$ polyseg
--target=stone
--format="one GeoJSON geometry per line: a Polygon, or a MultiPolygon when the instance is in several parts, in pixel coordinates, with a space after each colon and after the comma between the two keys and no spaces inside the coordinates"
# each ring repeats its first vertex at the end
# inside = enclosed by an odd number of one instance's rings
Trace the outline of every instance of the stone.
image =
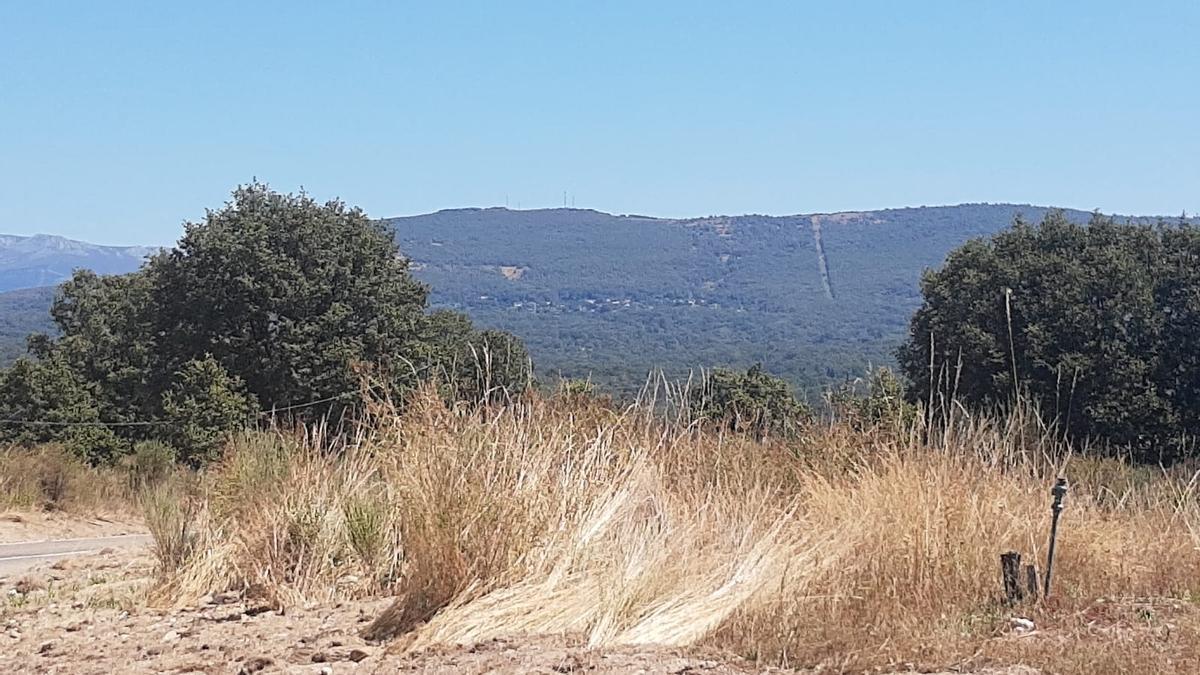
{"type": "Polygon", "coordinates": [[[246,659],[243,663],[238,675],[247,675],[254,673],[261,672],[274,663],[273,660],[267,657],[260,656],[246,659]]]}
{"type": "Polygon", "coordinates": [[[1035,625],[1033,621],[1029,619],[1021,617],[1012,617],[1010,620],[1010,624],[1014,632],[1018,634],[1022,634],[1029,633],[1035,630],[1035,625]]]}

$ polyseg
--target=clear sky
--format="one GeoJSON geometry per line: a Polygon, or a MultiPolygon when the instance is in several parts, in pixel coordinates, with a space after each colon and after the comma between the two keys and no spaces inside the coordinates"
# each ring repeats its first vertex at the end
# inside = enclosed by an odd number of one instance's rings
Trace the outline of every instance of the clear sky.
{"type": "Polygon", "coordinates": [[[827,211],[978,201],[1050,204],[1123,213],[1176,215],[1200,210],[1200,2],[1163,1],[909,2],[338,2],[0,2],[0,233],[50,232],[103,243],[169,243],[185,221],[223,203],[234,186],[256,177],[278,189],[341,198],[380,218],[462,206],[560,207],[566,190],[579,208],[666,216],[827,211]]]}

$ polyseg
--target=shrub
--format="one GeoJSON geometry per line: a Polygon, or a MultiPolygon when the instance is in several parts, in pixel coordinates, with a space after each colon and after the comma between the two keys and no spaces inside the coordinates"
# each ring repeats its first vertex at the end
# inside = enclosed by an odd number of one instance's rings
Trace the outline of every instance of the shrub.
{"type": "Polygon", "coordinates": [[[234,432],[245,427],[251,422],[255,407],[253,398],[244,393],[242,382],[237,378],[230,376],[214,358],[207,356],[202,359],[190,361],[176,374],[174,383],[164,395],[162,406],[166,419],[170,421],[168,436],[178,451],[178,458],[193,466],[199,466],[213,459],[224,441],[234,432]]]}
{"type": "Polygon", "coordinates": [[[921,284],[924,301],[912,320],[909,338],[897,354],[913,400],[942,406],[958,400],[976,409],[1010,404],[1015,398],[1028,397],[1077,441],[1097,440],[1093,447],[1110,452],[1130,451],[1136,460],[1153,463],[1175,461],[1185,456],[1200,433],[1200,274],[1200,229],[1184,225],[1126,225],[1096,215],[1088,226],[1073,224],[1054,212],[1034,228],[1019,219],[1012,228],[988,240],[971,241],[951,253],[942,269],[927,272],[921,284]]]}
{"type": "Polygon", "coordinates": [[[167,479],[175,469],[176,455],[175,449],[168,445],[159,441],[150,440],[136,443],[132,453],[122,460],[130,489],[133,494],[139,494],[149,488],[155,487],[167,479]]]}
{"type": "Polygon", "coordinates": [[[698,396],[692,398],[690,402],[692,413],[696,418],[719,421],[727,425],[730,430],[755,434],[761,438],[769,433],[794,434],[811,420],[811,411],[806,405],[796,399],[786,381],[766,373],[760,364],[756,364],[743,373],[723,368],[716,369],[706,375],[698,396]]]}
{"type": "Polygon", "coordinates": [[[34,421],[40,424],[23,424],[0,425],[0,440],[23,445],[55,443],[65,448],[78,457],[94,464],[112,462],[129,448],[111,429],[101,425],[100,405],[87,382],[61,357],[47,360],[20,359],[10,370],[0,372],[0,418],[34,421]]]}
{"type": "Polygon", "coordinates": [[[191,561],[197,553],[202,530],[197,520],[196,508],[189,496],[176,485],[164,481],[142,492],[143,517],[154,542],[154,553],[159,565],[159,572],[165,578],[181,569],[191,561]]]}
{"type": "Polygon", "coordinates": [[[846,383],[831,390],[828,395],[829,406],[837,418],[846,422],[858,430],[881,426],[906,428],[918,420],[919,412],[917,406],[907,400],[903,383],[890,368],[882,367],[871,372],[866,379],[846,383]]]}
{"type": "Polygon", "coordinates": [[[31,448],[15,447],[0,451],[0,508],[35,509],[85,513],[93,517],[97,512],[121,513],[133,510],[122,474],[111,467],[91,467],[63,444],[44,444],[31,448]]]}
{"type": "Polygon", "coordinates": [[[448,401],[460,401],[472,404],[511,400],[528,390],[533,384],[531,359],[523,342],[512,334],[497,330],[477,330],[466,315],[448,310],[438,310],[431,313],[425,327],[426,333],[424,337],[430,356],[431,376],[440,384],[443,395],[448,401]]]}

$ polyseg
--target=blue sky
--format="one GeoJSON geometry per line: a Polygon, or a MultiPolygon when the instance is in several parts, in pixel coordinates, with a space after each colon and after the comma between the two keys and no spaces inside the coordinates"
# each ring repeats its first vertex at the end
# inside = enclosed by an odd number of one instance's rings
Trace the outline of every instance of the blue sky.
{"type": "Polygon", "coordinates": [[[614,2],[74,3],[0,2],[0,233],[51,232],[104,243],[169,243],[183,223],[224,202],[233,186],[256,177],[279,189],[345,199],[379,218],[463,206],[559,207],[567,190],[578,207],[666,216],[827,211],[980,201],[1015,201],[1126,213],[1175,215],[1200,209],[1200,2],[1176,2],[614,2]]]}

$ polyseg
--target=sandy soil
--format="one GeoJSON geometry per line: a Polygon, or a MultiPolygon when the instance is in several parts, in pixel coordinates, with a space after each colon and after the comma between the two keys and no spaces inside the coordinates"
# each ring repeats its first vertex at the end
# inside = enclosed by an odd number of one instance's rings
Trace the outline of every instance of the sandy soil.
{"type": "Polygon", "coordinates": [[[133,517],[117,515],[101,515],[86,519],[51,512],[3,511],[0,515],[0,543],[49,540],[53,539],[90,538],[139,533],[145,533],[145,527],[133,517]]]}
{"type": "Polygon", "coordinates": [[[389,598],[351,604],[315,605],[281,612],[231,593],[210,597],[198,606],[172,610],[146,608],[146,592],[153,578],[153,563],[146,553],[108,551],[94,556],[60,561],[0,581],[0,672],[75,673],[377,673],[390,672],[445,673],[711,673],[715,675],[763,671],[724,655],[680,652],[652,647],[595,652],[568,638],[526,638],[444,648],[409,655],[390,653],[382,645],[367,644],[357,632],[389,604],[389,598]]]}

